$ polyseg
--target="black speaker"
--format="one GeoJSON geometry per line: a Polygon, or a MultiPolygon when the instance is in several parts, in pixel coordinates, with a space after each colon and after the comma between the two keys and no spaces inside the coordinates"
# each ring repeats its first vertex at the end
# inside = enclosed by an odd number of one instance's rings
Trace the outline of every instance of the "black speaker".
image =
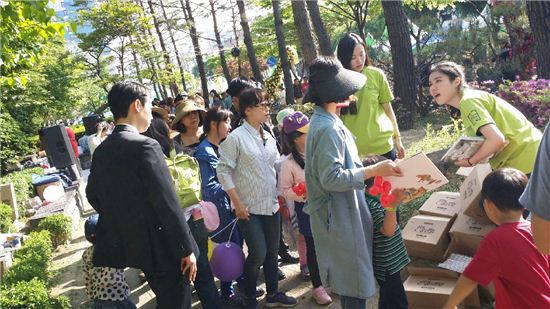
{"type": "Polygon", "coordinates": [[[89,136],[96,133],[97,132],[96,127],[97,123],[101,120],[100,119],[98,115],[91,115],[82,118],[84,127],[85,127],[85,134],[89,136]]]}
{"type": "Polygon", "coordinates": [[[42,143],[50,164],[60,170],[71,165],[76,165],[77,161],[67,133],[64,125],[57,125],[52,127],[44,128],[41,133],[42,143]]]}

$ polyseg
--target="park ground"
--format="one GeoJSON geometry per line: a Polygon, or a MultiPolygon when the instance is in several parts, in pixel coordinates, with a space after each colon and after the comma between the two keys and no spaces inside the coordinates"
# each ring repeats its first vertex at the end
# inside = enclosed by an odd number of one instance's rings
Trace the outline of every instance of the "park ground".
{"type": "MultiPolygon", "coordinates": [[[[54,279],[54,286],[52,291],[54,295],[65,295],[70,299],[72,308],[89,308],[90,302],[85,291],[84,278],[80,269],[82,252],[91,245],[84,237],[84,222],[86,218],[95,212],[84,198],[85,209],[78,228],[72,235],[72,239],[68,244],[60,246],[54,253],[53,263],[54,279]]],[[[289,295],[296,297],[299,301],[297,308],[340,308],[339,297],[333,294],[333,304],[326,306],[320,306],[316,304],[312,297],[311,283],[303,281],[300,276],[299,264],[281,266],[288,279],[279,282],[280,291],[288,291],[289,295]]],[[[129,284],[131,292],[130,296],[137,306],[144,309],[155,308],[156,303],[154,294],[146,283],[139,277],[137,269],[126,269],[125,274],[129,284]]],[[[403,141],[406,147],[416,140],[421,139],[424,134],[423,130],[410,130],[403,133],[403,141]]],[[[193,308],[202,308],[196,294],[193,292],[193,308]]],[[[369,301],[368,308],[372,309],[377,308],[377,296],[369,301]]],[[[262,287],[265,288],[264,279],[260,278],[262,287]]],[[[85,170],[84,175],[86,180],[89,171],[85,170]]],[[[263,297],[260,301],[260,306],[264,301],[263,297]]]]}

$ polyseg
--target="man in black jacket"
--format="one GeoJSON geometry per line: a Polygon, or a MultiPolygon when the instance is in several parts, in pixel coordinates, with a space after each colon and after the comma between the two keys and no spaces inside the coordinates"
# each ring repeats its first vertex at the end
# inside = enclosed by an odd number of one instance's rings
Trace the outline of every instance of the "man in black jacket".
{"type": "Polygon", "coordinates": [[[157,308],[191,308],[191,293],[189,282],[194,280],[196,272],[196,256],[198,249],[187,225],[176,196],[160,145],[154,140],[139,134],[149,127],[152,118],[151,111],[152,106],[148,96],[148,89],[137,82],[122,82],[114,85],[108,95],[108,104],[117,124],[112,134],[95,151],[86,191],[88,200],[99,215],[93,260],[94,266],[122,268],[129,267],[140,269],[144,272],[150,287],[156,295],[157,308]]]}

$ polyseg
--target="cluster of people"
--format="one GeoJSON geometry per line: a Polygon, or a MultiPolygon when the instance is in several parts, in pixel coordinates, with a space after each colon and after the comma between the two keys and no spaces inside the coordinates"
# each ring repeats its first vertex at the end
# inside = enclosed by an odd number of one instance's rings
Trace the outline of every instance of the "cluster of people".
{"type": "MultiPolygon", "coordinates": [[[[267,93],[254,82],[244,78],[232,79],[227,90],[232,105],[214,104],[208,109],[195,97],[182,98],[172,111],[152,105],[146,87],[136,82],[116,83],[108,94],[108,102],[117,124],[112,133],[95,151],[86,195],[99,216],[93,219],[93,249],[85,254],[90,285],[103,285],[89,290],[99,307],[110,301],[121,308],[132,308],[120,269],[130,267],[141,269],[155,295],[158,308],[189,308],[191,303],[189,282],[193,281],[203,308],[221,308],[221,303],[258,309],[258,298],[265,294],[266,307],[293,307],[299,302],[279,289],[278,257],[284,255],[290,260],[300,263],[302,277],[312,282],[314,299],[320,306],[332,303],[331,292],[339,295],[342,308],[366,308],[366,301],[375,294],[377,282],[380,288],[379,308],[408,308],[408,303],[399,272],[410,262],[401,236],[398,208],[404,196],[400,187],[391,191],[395,198],[388,207],[382,207],[379,199],[368,193],[375,176],[403,176],[395,160],[406,157],[392,104],[393,96],[384,73],[371,65],[364,42],[356,34],[347,34],[338,44],[337,56],[319,56],[309,68],[308,85],[302,100],[316,104],[311,120],[302,113],[286,109],[276,118],[280,127],[273,129],[267,93]],[[164,159],[179,153],[195,157],[200,169],[203,200],[216,204],[220,222],[218,230],[207,232],[199,205],[181,209],[164,159]],[[233,282],[220,282],[219,293],[208,260],[208,237],[219,243],[229,241],[248,247],[242,275],[236,279],[237,290],[233,290],[233,282]],[[299,259],[289,256],[281,235],[282,219],[296,221],[299,259]],[[115,298],[106,292],[114,283],[101,280],[99,274],[111,269],[121,287],[115,298]],[[258,288],[258,277],[263,267],[266,290],[258,288]],[[224,228],[238,220],[235,230],[224,228]]],[[[470,158],[456,163],[461,166],[471,166],[489,157],[494,171],[483,183],[482,204],[490,219],[499,226],[484,239],[476,256],[461,278],[447,305],[451,308],[459,304],[478,283],[496,282],[496,302],[499,307],[550,307],[550,262],[547,245],[550,207],[543,205],[550,191],[547,172],[549,146],[540,150],[535,168],[535,158],[543,135],[522,114],[505,101],[491,94],[467,88],[463,73],[457,64],[445,62],[434,66],[430,75],[430,92],[436,102],[459,110],[468,135],[485,136],[483,146],[470,158]],[[524,207],[531,210],[531,217],[541,222],[534,240],[529,222],[522,218],[524,207]],[[523,194],[529,174],[532,180],[523,194]]]]}

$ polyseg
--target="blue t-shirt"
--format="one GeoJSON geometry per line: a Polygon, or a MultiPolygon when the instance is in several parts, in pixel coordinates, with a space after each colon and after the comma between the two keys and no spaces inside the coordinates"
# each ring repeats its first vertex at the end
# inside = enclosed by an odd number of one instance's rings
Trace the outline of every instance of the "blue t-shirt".
{"type": "Polygon", "coordinates": [[[535,163],[534,169],[530,178],[527,186],[519,201],[524,207],[538,216],[545,220],[550,220],[550,204],[547,203],[550,201],[550,173],[548,172],[550,169],[550,125],[547,125],[538,150],[535,163]]]}

